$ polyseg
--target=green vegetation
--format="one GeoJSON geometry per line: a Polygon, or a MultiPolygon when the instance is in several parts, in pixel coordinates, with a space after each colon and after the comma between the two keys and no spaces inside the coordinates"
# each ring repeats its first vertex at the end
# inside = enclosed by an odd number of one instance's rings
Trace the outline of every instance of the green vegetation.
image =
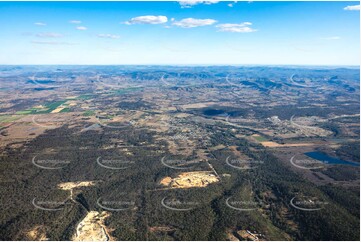
{"type": "MultiPolygon", "coordinates": [[[[120,240],[166,241],[189,240],[226,240],[229,232],[237,237],[237,231],[246,230],[262,234],[258,239],[287,241],[298,240],[325,240],[330,241],[359,240],[360,218],[359,167],[335,166],[325,164],[326,168],[311,171],[290,166],[289,157],[298,152],[304,153],[304,147],[267,148],[258,143],[270,140],[285,143],[309,142],[342,159],[353,161],[359,161],[359,117],[355,117],[359,110],[359,71],[298,69],[308,81],[321,82],[325,85],[319,88],[308,88],[294,87],[287,78],[295,72],[294,68],[242,67],[181,67],[182,73],[178,75],[178,69],[168,72],[169,82],[179,82],[178,87],[160,87],[160,78],[169,67],[142,70],[116,66],[104,68],[103,72],[116,76],[120,71],[147,88],[127,88],[116,90],[105,89],[99,90],[94,84],[92,67],[87,67],[83,75],[82,68],[76,67],[74,74],[66,70],[56,75],[74,78],[78,74],[90,78],[81,78],[74,87],[70,85],[69,95],[80,97],[39,105],[39,100],[56,100],[53,93],[37,91],[35,98],[12,100],[1,108],[0,113],[12,113],[17,110],[23,115],[51,112],[60,107],[64,108],[59,112],[82,111],[82,117],[57,122],[51,115],[44,115],[44,123],[57,123],[56,127],[48,129],[39,135],[35,130],[41,128],[30,122],[31,117],[27,117],[28,122],[20,128],[32,133],[24,141],[11,136],[18,124],[9,129],[5,127],[0,127],[0,139],[6,136],[5,145],[0,147],[0,195],[3,208],[0,214],[0,240],[25,240],[27,231],[37,226],[42,226],[49,240],[70,240],[77,225],[88,210],[100,212],[104,211],[96,202],[101,198],[116,209],[118,202],[134,202],[128,210],[110,212],[110,217],[105,221],[111,235],[120,240]],[[221,180],[206,187],[194,187],[187,189],[166,189],[158,183],[165,177],[175,177],[186,171],[209,171],[214,168],[221,180]],[[288,125],[293,114],[299,117],[312,116],[311,121],[315,126],[334,131],[332,136],[307,135],[288,125]],[[60,182],[86,180],[99,181],[95,186],[73,189],[74,201],[69,199],[69,192],[57,189],[60,182]],[[33,197],[40,201],[67,201],[62,210],[51,212],[35,208],[31,203],[33,197]],[[294,207],[290,202],[294,197],[323,202],[320,210],[306,211],[294,207]],[[31,162],[35,155],[39,160],[68,161],[61,169],[47,170],[34,166],[31,162]],[[174,211],[162,205],[163,198],[191,203],[192,210],[174,211]],[[172,169],[162,163],[162,157],[190,161],[191,167],[183,166],[184,170],[172,169]],[[116,170],[104,168],[96,163],[99,156],[110,166],[124,166],[120,161],[131,161],[124,165],[130,168],[116,170]],[[251,166],[256,163],[252,169],[237,169],[238,163],[226,163],[227,157],[233,157],[251,166]],[[240,77],[241,88],[223,81],[228,73],[240,77]],[[350,96],[338,82],[346,82],[357,90],[350,96]],[[233,208],[247,205],[253,208],[247,212],[233,208]],[[70,99],[82,105],[74,107],[67,104],[70,99]],[[100,122],[94,123],[90,116],[96,115],[100,122]],[[354,114],[347,118],[337,118],[345,114],[354,114]],[[226,201],[235,201],[232,209],[226,201]],[[192,109],[186,108],[186,104],[195,104],[192,109]],[[132,125],[124,120],[136,120],[132,125]],[[336,77],[329,83],[331,73],[336,77]],[[106,125],[111,120],[117,123],[106,125]]],[[[0,115],[0,124],[27,116],[15,115],[0,115]]],[[[24,94],[32,91],[25,88],[24,94]]]]}
{"type": "Polygon", "coordinates": [[[33,112],[33,110],[26,110],[22,111],[17,111],[16,113],[17,115],[21,115],[32,114],[33,112]]]}
{"type": "Polygon", "coordinates": [[[10,156],[0,157],[0,163],[4,171],[15,171],[2,173],[3,180],[18,179],[18,183],[9,183],[9,187],[0,194],[9,208],[0,215],[0,222],[1,232],[1,238],[20,239],[18,231],[38,224],[47,224],[50,240],[62,239],[69,240],[76,225],[84,211],[78,204],[73,204],[62,211],[54,213],[36,210],[32,206],[20,207],[10,202],[14,200],[26,204],[28,197],[21,195],[29,191],[37,197],[47,197],[55,201],[62,201],[67,195],[55,188],[61,180],[70,181],[79,180],[79,173],[93,180],[107,180],[94,187],[80,189],[82,199],[88,204],[90,210],[102,211],[96,204],[97,199],[101,197],[115,200],[124,199],[135,202],[137,210],[129,210],[122,212],[113,212],[107,221],[107,227],[116,229],[111,234],[120,240],[130,239],[135,240],[159,239],[186,240],[226,240],[226,230],[235,230],[246,229],[262,233],[267,240],[323,240],[358,239],[358,226],[357,208],[348,206],[340,190],[319,188],[301,178],[265,149],[260,146],[236,137],[226,129],[219,133],[215,129],[222,129],[222,125],[215,126],[205,125],[204,129],[211,134],[210,146],[219,145],[236,145],[238,150],[252,159],[266,161],[256,169],[241,171],[226,165],[224,161],[231,151],[225,149],[208,152],[209,161],[219,174],[230,174],[230,177],[223,177],[221,182],[213,184],[206,188],[194,188],[185,190],[153,191],[158,187],[157,182],[165,176],[175,176],[180,171],[165,167],[159,162],[163,155],[169,155],[165,149],[156,150],[150,147],[127,148],[136,155],[129,156],[118,148],[110,149],[88,149],[80,150],[73,147],[103,147],[115,140],[122,140],[130,146],[142,143],[162,145],[153,138],[154,132],[143,130],[135,130],[130,127],[122,130],[106,129],[100,136],[95,132],[78,132],[82,129],[65,127],[48,131],[46,135],[40,136],[28,144],[29,153],[22,154],[15,149],[10,156]],[[39,154],[52,147],[58,147],[53,155],[58,159],[71,160],[70,164],[56,173],[38,172],[29,161],[34,152],[39,154]],[[298,210],[290,206],[290,201],[297,194],[315,196],[328,203],[321,212],[310,213],[298,210]],[[93,158],[99,156],[106,158],[123,157],[131,157],[135,167],[119,172],[112,172],[96,165],[93,158]],[[164,196],[198,203],[193,210],[181,212],[169,210],[160,205],[164,196]],[[256,209],[249,212],[243,212],[231,209],[225,202],[228,196],[235,200],[257,202],[256,209]],[[148,231],[149,226],[168,226],[176,230],[172,233],[152,233],[148,231]],[[60,223],[54,224],[65,213],[72,215],[60,223]],[[18,165],[22,166],[22,173],[15,172],[18,165]],[[5,196],[10,188],[13,196],[5,196]],[[333,201],[331,195],[338,201],[333,201]],[[257,148],[257,152],[250,151],[257,148]]]}
{"type": "Polygon", "coordinates": [[[259,142],[264,142],[269,141],[267,139],[262,136],[258,135],[254,135],[253,138],[257,140],[259,142]]]}
{"type": "Polygon", "coordinates": [[[95,111],[91,110],[88,110],[86,111],[81,115],[86,116],[91,116],[95,115],[95,111]]]}
{"type": "Polygon", "coordinates": [[[88,100],[94,98],[94,94],[84,94],[79,96],[75,99],[80,100],[88,100]]]}
{"type": "Polygon", "coordinates": [[[51,112],[57,108],[61,105],[65,103],[66,102],[68,101],[66,100],[62,100],[64,101],[58,101],[50,103],[45,105],[48,109],[46,112],[46,113],[50,113],[51,112]]]}
{"type": "Polygon", "coordinates": [[[63,109],[59,112],[61,113],[70,112],[71,111],[70,108],[67,107],[63,109]]]}
{"type": "Polygon", "coordinates": [[[356,162],[360,162],[360,142],[351,142],[353,143],[348,143],[344,144],[338,148],[336,150],[336,155],[341,158],[347,160],[356,162]]]}
{"type": "Polygon", "coordinates": [[[322,173],[328,176],[337,181],[349,181],[359,179],[360,176],[359,167],[346,166],[342,165],[334,165],[336,166],[332,166],[325,170],[322,170],[322,173]]]}
{"type": "MultiPolygon", "coordinates": [[[[16,114],[22,115],[35,114],[43,114],[50,113],[61,105],[62,105],[69,100],[61,100],[63,101],[58,101],[45,104],[43,108],[38,108],[34,107],[21,111],[16,112],[16,114]]],[[[65,112],[67,111],[63,111],[61,112],[65,112]]]]}
{"type": "Polygon", "coordinates": [[[17,116],[11,115],[0,115],[0,123],[4,123],[11,122],[15,121],[22,117],[23,116],[15,115],[17,116]]]}

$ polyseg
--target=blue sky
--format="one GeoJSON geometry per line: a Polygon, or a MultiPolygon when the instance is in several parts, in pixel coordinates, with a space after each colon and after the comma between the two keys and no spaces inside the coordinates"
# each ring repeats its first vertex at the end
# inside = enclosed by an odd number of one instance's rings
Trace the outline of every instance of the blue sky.
{"type": "Polygon", "coordinates": [[[174,2],[0,2],[0,64],[170,64],[241,65],[245,64],[294,65],[360,65],[360,17],[359,2],[219,2],[211,0],[196,2],[192,1],[174,2]]]}

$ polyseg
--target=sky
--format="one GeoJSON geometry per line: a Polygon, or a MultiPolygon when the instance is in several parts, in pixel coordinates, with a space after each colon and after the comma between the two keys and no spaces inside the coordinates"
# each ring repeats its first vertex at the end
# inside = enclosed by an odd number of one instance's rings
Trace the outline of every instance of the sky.
{"type": "Polygon", "coordinates": [[[0,64],[6,65],[10,64],[65,64],[110,65],[114,64],[165,65],[360,65],[360,2],[269,2],[247,1],[229,2],[188,0],[168,2],[0,2],[0,64]]]}

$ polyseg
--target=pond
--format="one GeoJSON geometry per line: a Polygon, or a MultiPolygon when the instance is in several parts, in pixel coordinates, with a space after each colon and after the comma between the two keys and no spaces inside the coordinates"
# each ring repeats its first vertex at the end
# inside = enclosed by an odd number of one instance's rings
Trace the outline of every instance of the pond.
{"type": "Polygon", "coordinates": [[[357,162],[353,162],[342,160],[337,158],[331,157],[321,152],[315,151],[314,152],[310,152],[304,153],[306,155],[311,158],[315,159],[327,164],[335,164],[348,165],[355,166],[359,166],[361,165],[357,162]]]}

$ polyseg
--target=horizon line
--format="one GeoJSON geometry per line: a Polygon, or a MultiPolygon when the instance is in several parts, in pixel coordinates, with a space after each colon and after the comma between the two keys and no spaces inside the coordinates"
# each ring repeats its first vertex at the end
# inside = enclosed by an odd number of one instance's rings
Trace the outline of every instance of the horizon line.
{"type": "Polygon", "coordinates": [[[330,67],[356,67],[361,68],[360,64],[356,65],[357,64],[340,64],[336,65],[326,64],[1,64],[0,62],[0,66],[309,66],[330,67]]]}

